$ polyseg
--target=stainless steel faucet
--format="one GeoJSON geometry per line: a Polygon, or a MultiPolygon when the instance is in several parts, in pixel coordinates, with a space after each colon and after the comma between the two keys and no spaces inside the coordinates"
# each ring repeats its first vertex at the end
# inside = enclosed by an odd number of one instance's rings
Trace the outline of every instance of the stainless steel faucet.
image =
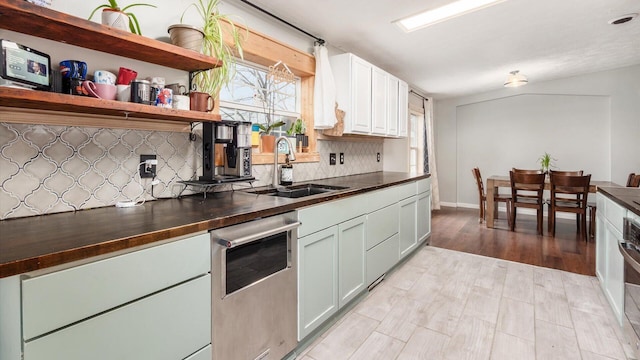
{"type": "Polygon", "coordinates": [[[295,160],[295,148],[291,142],[290,139],[284,136],[280,136],[275,142],[274,151],[274,165],[272,185],[274,188],[278,188],[279,183],[278,182],[278,148],[280,141],[284,140],[288,143],[289,158],[290,162],[295,160]]]}

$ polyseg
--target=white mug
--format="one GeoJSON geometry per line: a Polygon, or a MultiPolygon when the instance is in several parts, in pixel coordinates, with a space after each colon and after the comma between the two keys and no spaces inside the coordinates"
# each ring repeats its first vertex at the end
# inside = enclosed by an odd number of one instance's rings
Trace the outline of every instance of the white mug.
{"type": "Polygon", "coordinates": [[[116,85],[117,88],[116,97],[118,101],[129,102],[131,98],[131,86],[129,85],[116,85]]]}
{"type": "Polygon", "coordinates": [[[105,84],[116,85],[116,81],[117,77],[114,73],[104,70],[98,70],[94,72],[94,83],[99,84],[105,84]]]}
{"type": "Polygon", "coordinates": [[[173,100],[173,104],[172,104],[174,109],[185,110],[190,110],[190,99],[188,95],[176,95],[174,94],[172,98],[173,100]]]}

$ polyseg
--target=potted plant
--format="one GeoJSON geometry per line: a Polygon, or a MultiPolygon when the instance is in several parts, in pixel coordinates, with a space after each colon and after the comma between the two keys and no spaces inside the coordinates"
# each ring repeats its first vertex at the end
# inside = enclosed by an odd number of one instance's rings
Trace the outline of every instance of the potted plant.
{"type": "Polygon", "coordinates": [[[553,159],[550,154],[549,155],[546,151],[538,160],[540,164],[542,172],[547,173],[551,167],[555,167],[556,166],[552,163],[557,159],[553,159]]]}
{"type": "Polygon", "coordinates": [[[100,5],[93,10],[88,18],[91,20],[95,13],[100,9],[102,9],[102,24],[123,30],[128,30],[132,33],[141,35],[139,23],[136,17],[133,13],[126,11],[129,9],[136,6],[147,6],[155,8],[157,7],[155,5],[140,3],[131,4],[122,8],[119,7],[116,0],[108,0],[108,3],[100,5]]]}
{"type": "Polygon", "coordinates": [[[297,152],[302,152],[302,148],[308,148],[308,137],[309,136],[305,135],[306,129],[306,125],[302,119],[298,118],[295,122],[291,124],[291,127],[287,130],[287,134],[291,135],[295,135],[296,139],[296,145],[301,149],[297,152]]]}
{"type": "MultiPolygon", "coordinates": [[[[193,78],[193,84],[196,91],[208,93],[215,98],[221,87],[228,83],[232,79],[236,51],[240,58],[243,58],[242,45],[242,37],[239,30],[227,15],[220,14],[218,10],[219,0],[198,0],[188,6],[183,13],[180,20],[182,25],[186,12],[193,7],[198,13],[202,21],[202,25],[201,30],[203,38],[202,46],[195,45],[196,50],[200,50],[203,54],[217,58],[220,62],[220,66],[214,69],[200,72],[193,78]],[[232,40],[233,46],[225,44],[224,39],[227,32],[232,40]]],[[[174,37],[173,32],[179,32],[186,28],[193,32],[194,26],[173,25],[168,28],[171,34],[172,42],[174,37]]]]}
{"type": "Polygon", "coordinates": [[[264,125],[260,123],[257,124],[260,129],[261,148],[261,152],[266,153],[271,153],[275,152],[275,136],[271,134],[271,131],[276,128],[283,126],[285,124],[283,121],[271,122],[271,118],[268,113],[266,117],[267,121],[264,125]]]}

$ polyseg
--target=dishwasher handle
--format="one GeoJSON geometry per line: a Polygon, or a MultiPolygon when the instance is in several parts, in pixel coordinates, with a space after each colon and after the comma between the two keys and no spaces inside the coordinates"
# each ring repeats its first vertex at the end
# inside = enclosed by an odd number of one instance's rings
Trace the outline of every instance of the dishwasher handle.
{"type": "Polygon", "coordinates": [[[300,226],[302,222],[296,221],[285,225],[259,232],[254,233],[246,236],[233,239],[232,240],[220,238],[214,238],[215,241],[220,245],[226,248],[233,248],[245,244],[268,237],[269,236],[294,229],[300,226]]]}

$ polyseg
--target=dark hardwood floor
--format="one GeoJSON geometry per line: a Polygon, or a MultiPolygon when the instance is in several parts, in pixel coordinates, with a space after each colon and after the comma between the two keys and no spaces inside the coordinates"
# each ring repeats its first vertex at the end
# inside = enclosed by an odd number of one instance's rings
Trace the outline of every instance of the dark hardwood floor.
{"type": "Polygon", "coordinates": [[[478,223],[478,210],[444,207],[432,213],[432,225],[431,246],[508,260],[589,275],[595,275],[595,242],[592,238],[588,243],[581,239],[576,230],[575,220],[563,219],[558,219],[556,225],[556,237],[551,237],[546,229],[547,217],[544,218],[544,235],[536,235],[536,221],[535,216],[518,214],[516,225],[514,232],[509,231],[505,213],[500,213],[493,229],[487,228],[484,223],[478,223]]]}

